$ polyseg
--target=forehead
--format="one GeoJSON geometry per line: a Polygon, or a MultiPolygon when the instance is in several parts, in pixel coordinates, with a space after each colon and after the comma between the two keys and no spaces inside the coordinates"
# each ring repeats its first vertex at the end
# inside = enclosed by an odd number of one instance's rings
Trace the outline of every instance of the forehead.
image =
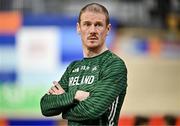
{"type": "Polygon", "coordinates": [[[83,13],[82,13],[81,17],[81,21],[84,22],[85,21],[89,21],[96,22],[97,21],[106,22],[106,18],[105,14],[101,13],[86,11],[83,13]]]}

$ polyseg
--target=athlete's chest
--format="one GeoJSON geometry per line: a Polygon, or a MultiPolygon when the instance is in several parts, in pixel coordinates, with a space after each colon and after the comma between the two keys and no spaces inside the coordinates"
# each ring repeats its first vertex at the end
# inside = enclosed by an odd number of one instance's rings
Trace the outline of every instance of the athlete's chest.
{"type": "Polygon", "coordinates": [[[92,84],[97,81],[98,81],[99,78],[100,68],[99,64],[95,63],[97,64],[90,64],[92,63],[86,64],[80,63],[76,65],[75,65],[71,71],[70,70],[69,79],[69,86],[80,85],[88,85],[92,84]]]}

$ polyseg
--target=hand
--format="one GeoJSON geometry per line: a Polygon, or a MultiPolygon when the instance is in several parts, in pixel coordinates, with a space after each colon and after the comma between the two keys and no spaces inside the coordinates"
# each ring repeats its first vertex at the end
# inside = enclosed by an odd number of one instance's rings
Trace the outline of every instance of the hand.
{"type": "Polygon", "coordinates": [[[59,94],[63,94],[65,91],[64,90],[57,81],[53,81],[54,86],[53,86],[49,89],[48,94],[59,95],[59,94]]]}
{"type": "Polygon", "coordinates": [[[74,98],[79,101],[82,101],[88,98],[90,94],[89,92],[81,91],[83,90],[78,90],[76,93],[74,98]]]}

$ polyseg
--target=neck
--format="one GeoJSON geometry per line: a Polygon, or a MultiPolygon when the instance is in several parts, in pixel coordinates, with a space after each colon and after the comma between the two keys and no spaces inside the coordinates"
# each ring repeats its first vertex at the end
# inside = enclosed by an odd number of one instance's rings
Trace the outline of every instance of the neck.
{"type": "Polygon", "coordinates": [[[99,55],[105,51],[109,49],[106,47],[105,47],[101,49],[84,49],[83,52],[84,57],[88,58],[93,57],[99,55]]]}

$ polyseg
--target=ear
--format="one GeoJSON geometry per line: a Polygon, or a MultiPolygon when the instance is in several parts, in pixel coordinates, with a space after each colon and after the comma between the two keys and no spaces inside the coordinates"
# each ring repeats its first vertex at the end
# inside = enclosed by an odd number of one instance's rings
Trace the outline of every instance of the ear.
{"type": "Polygon", "coordinates": [[[77,23],[76,28],[78,34],[80,34],[80,25],[81,24],[77,23]]]}
{"type": "Polygon", "coordinates": [[[108,24],[107,29],[107,34],[105,35],[108,35],[111,29],[111,24],[108,24]]]}

